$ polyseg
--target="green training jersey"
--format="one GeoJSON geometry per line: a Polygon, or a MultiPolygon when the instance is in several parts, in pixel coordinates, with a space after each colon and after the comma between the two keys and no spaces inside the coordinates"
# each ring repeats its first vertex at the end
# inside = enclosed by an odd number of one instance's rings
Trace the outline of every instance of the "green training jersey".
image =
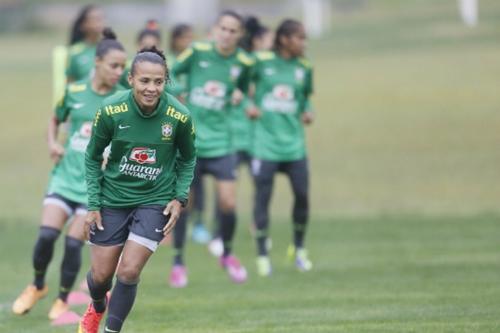
{"type": "Polygon", "coordinates": [[[216,49],[213,42],[197,42],[180,54],[171,71],[174,81],[182,74],[186,74],[187,103],[197,127],[197,153],[199,157],[207,158],[227,155],[233,152],[231,141],[230,119],[229,115],[231,95],[236,87],[244,93],[247,92],[253,60],[242,49],[238,49],[232,54],[228,56],[222,56],[216,49]]]}
{"type": "Polygon", "coordinates": [[[128,75],[129,75],[132,63],[132,60],[128,60],[125,67],[122,75],[119,82],[121,86],[122,86],[126,89],[130,89],[131,87],[129,83],[128,82],[128,75]]]}
{"type": "Polygon", "coordinates": [[[85,153],[90,137],[92,126],[92,122],[97,110],[104,99],[116,92],[117,88],[104,95],[97,94],[92,88],[90,79],[68,84],[63,98],[56,107],[55,112],[56,119],[60,123],[69,121],[68,138],[64,146],[65,152],[62,158],[52,171],[47,191],[49,193],[56,193],[72,201],[80,203],[87,203],[87,188],[84,176],[85,164],[85,153]]]}
{"type": "Polygon", "coordinates": [[[249,119],[246,113],[246,109],[247,103],[242,102],[238,105],[232,105],[231,108],[230,118],[232,141],[232,146],[234,151],[241,151],[251,153],[252,141],[253,124],[253,120],[249,119]]]}
{"type": "Polygon", "coordinates": [[[66,73],[66,77],[74,81],[85,79],[90,77],[95,65],[95,61],[96,45],[88,44],[83,42],[79,42],[69,47],[66,73]]]}
{"type": "Polygon", "coordinates": [[[255,158],[273,161],[290,161],[302,159],[306,156],[306,149],[303,124],[301,120],[302,113],[309,111],[308,107],[309,103],[308,99],[313,90],[312,67],[306,59],[300,58],[284,59],[274,52],[268,51],[257,53],[253,77],[256,90],[254,98],[255,103],[262,113],[255,123],[252,154],[255,158]]]}
{"type": "Polygon", "coordinates": [[[142,113],[133,96],[132,89],[117,93],[105,100],[96,115],[94,122],[91,139],[86,152],[86,177],[88,188],[88,210],[98,210],[102,207],[136,207],[140,205],[155,204],[164,205],[174,198],[187,199],[195,165],[194,128],[188,109],[171,95],[163,93],[156,109],[148,115],[142,113]],[[101,170],[102,154],[105,148],[111,142],[111,150],[105,170],[101,170]]]}

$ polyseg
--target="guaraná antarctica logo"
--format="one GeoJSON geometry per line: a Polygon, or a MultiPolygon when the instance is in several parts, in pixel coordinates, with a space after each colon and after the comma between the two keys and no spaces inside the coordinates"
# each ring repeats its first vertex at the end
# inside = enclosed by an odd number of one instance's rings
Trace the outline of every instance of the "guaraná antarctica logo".
{"type": "Polygon", "coordinates": [[[126,156],[122,157],[119,167],[119,170],[122,174],[134,177],[151,181],[155,181],[161,173],[164,167],[157,168],[159,167],[148,166],[147,164],[152,164],[156,163],[156,150],[145,147],[137,147],[132,149],[132,151],[128,160],[126,156]],[[134,162],[136,163],[130,163],[129,160],[134,162]]]}

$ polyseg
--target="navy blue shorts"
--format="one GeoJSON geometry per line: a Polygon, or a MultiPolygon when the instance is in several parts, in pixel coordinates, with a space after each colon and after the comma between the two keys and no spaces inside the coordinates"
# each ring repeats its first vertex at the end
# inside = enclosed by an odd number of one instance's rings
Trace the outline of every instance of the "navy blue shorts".
{"type": "Polygon", "coordinates": [[[86,215],[87,211],[87,207],[85,204],[73,201],[68,199],[63,196],[56,193],[50,193],[45,196],[43,201],[43,205],[49,205],[49,204],[57,206],[61,208],[66,212],[68,216],[77,215],[86,215]]]}
{"type": "Polygon", "coordinates": [[[98,230],[94,224],[90,231],[90,243],[102,246],[111,246],[122,245],[129,239],[134,241],[148,248],[154,253],[160,241],[164,238],[163,229],[168,221],[168,216],[162,215],[166,206],[156,205],[148,205],[134,208],[109,208],[105,207],[101,209],[102,222],[104,230],[98,230]]]}
{"type": "Polygon", "coordinates": [[[235,180],[236,178],[237,159],[235,154],[231,154],[223,156],[212,158],[203,158],[199,157],[197,160],[194,174],[195,178],[199,178],[205,174],[209,174],[215,177],[216,180],[235,180]]]}

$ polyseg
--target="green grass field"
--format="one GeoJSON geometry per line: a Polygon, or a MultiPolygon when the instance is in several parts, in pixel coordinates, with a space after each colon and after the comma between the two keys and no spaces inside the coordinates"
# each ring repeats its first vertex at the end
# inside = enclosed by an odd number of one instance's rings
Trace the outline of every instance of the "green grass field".
{"type": "MultiPolygon", "coordinates": [[[[334,15],[332,32],[322,40],[310,42],[310,55],[315,67],[317,121],[308,131],[312,177],[312,210],[308,247],[315,264],[314,272],[300,275],[284,258],[291,231],[289,217],[291,198],[286,180],[279,177],[273,201],[272,224],[274,275],[269,279],[258,279],[254,265],[254,246],[249,230],[252,189],[245,171],[239,190],[239,214],[241,218],[236,248],[250,272],[250,281],[243,286],[232,285],[204,248],[190,243],[187,252],[191,284],[185,290],[172,290],[166,285],[172,251],[162,246],[144,271],[135,307],[124,328],[126,332],[500,332],[500,149],[500,3],[493,0],[481,1],[480,25],[475,29],[464,28],[457,16],[456,1],[425,1],[368,1],[363,11],[334,15]]],[[[57,32],[25,35],[0,35],[0,78],[2,119],[0,129],[2,133],[0,175],[3,190],[0,195],[0,262],[2,274],[0,293],[0,332],[74,332],[76,327],[51,328],[46,316],[57,286],[61,243],[49,272],[50,296],[25,317],[13,317],[9,305],[31,279],[30,257],[38,225],[42,198],[50,169],[44,137],[51,106],[50,50],[66,37],[57,32]]],[[[87,251],[83,271],[88,267],[87,251]]]]}

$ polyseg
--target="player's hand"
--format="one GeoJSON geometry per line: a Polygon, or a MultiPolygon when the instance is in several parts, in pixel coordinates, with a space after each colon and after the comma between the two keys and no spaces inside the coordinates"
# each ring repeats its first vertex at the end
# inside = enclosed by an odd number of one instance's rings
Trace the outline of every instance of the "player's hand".
{"type": "Polygon", "coordinates": [[[171,215],[167,223],[163,229],[163,233],[165,237],[166,236],[173,230],[180,215],[182,210],[182,205],[178,200],[174,199],[168,203],[163,213],[163,215],[167,216],[171,215]]]}
{"type": "Polygon", "coordinates": [[[85,219],[85,227],[84,225],[85,239],[89,241],[90,235],[90,231],[91,227],[95,225],[99,230],[104,230],[102,223],[102,219],[101,216],[100,211],[88,211],[88,212],[85,219]]]}
{"type": "Polygon", "coordinates": [[[231,98],[231,102],[233,106],[239,105],[242,101],[244,97],[243,93],[238,89],[237,89],[235,90],[234,90],[232,95],[231,98]]]}
{"type": "Polygon", "coordinates": [[[56,165],[60,160],[62,156],[63,156],[65,151],[63,146],[60,143],[56,142],[49,145],[49,153],[50,157],[56,165]]]}
{"type": "Polygon", "coordinates": [[[248,118],[252,119],[256,119],[260,117],[261,113],[259,109],[254,105],[250,105],[246,110],[246,115],[247,113],[248,118]]]}
{"type": "Polygon", "coordinates": [[[302,115],[302,122],[307,125],[311,124],[313,122],[314,118],[314,114],[311,112],[304,112],[302,115]]]}

